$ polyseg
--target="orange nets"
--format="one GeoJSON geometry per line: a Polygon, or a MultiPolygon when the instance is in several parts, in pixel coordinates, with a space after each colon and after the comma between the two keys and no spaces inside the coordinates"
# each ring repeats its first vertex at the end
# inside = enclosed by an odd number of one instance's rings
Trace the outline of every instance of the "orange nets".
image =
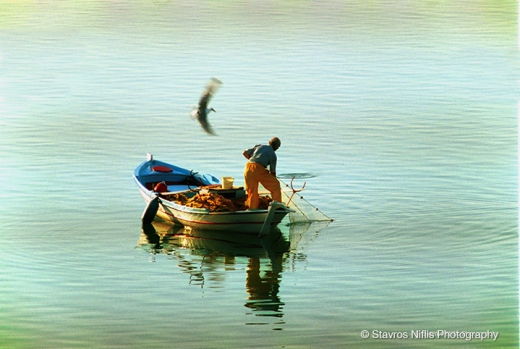
{"type": "MultiPolygon", "coordinates": [[[[221,195],[210,192],[209,193],[197,194],[190,198],[182,193],[167,195],[164,198],[168,200],[184,206],[196,208],[201,208],[208,209],[213,212],[217,212],[238,211],[247,210],[248,208],[246,204],[246,196],[238,199],[228,199],[221,195]]],[[[272,199],[268,196],[261,196],[259,209],[267,209],[272,199]]]]}

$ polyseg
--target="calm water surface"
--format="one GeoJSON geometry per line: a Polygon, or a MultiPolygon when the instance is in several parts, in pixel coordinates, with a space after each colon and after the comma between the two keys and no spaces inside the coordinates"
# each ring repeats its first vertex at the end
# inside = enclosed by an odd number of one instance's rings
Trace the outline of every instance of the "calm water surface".
{"type": "Polygon", "coordinates": [[[0,5],[0,263],[0,348],[386,348],[461,347],[468,348],[518,348],[518,180],[517,159],[518,62],[516,2],[422,1],[331,1],[327,3],[141,2],[16,2],[0,5]],[[194,170],[242,180],[242,150],[276,135],[282,139],[278,172],[286,178],[295,173],[307,182],[304,198],[335,220],[330,225],[294,226],[283,225],[268,241],[241,237],[175,236],[173,228],[158,224],[153,231],[141,231],[140,219],[144,204],[132,180],[132,171],[150,151],[155,157],[194,170]],[[209,119],[219,136],[207,136],[187,114],[212,75],[225,83],[212,102],[217,112],[209,119]],[[413,330],[430,333],[466,331],[499,332],[498,340],[410,338],[413,330]],[[408,339],[375,339],[373,331],[406,333],[408,339]],[[371,338],[361,339],[361,331],[368,330],[371,338]]]}

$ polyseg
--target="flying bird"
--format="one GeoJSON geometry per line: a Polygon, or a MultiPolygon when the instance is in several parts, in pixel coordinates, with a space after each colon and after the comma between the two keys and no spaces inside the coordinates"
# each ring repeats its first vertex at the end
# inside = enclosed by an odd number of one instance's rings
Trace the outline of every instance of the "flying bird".
{"type": "Polygon", "coordinates": [[[197,120],[200,124],[205,132],[209,134],[216,135],[213,130],[207,119],[208,114],[212,111],[213,112],[217,112],[212,108],[208,108],[209,101],[216,92],[218,88],[222,85],[221,81],[215,78],[212,78],[206,87],[199,101],[198,106],[194,106],[190,114],[192,118],[197,120]]]}

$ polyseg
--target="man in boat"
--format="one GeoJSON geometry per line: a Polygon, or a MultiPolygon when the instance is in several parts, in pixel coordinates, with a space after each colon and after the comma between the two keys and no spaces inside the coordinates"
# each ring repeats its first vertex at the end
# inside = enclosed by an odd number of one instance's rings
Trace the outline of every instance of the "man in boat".
{"type": "Polygon", "coordinates": [[[277,158],[275,151],[280,147],[281,143],[280,138],[274,137],[270,140],[268,145],[256,145],[250,149],[244,150],[243,154],[247,161],[244,172],[245,186],[248,196],[246,203],[249,209],[256,209],[259,205],[259,200],[258,187],[260,182],[271,194],[273,201],[282,202],[280,183],[276,177],[276,172],[277,158]]]}

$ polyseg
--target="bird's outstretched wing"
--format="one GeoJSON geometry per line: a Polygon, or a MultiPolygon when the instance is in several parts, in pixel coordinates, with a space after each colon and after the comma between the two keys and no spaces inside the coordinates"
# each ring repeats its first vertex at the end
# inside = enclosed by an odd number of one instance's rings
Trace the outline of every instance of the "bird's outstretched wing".
{"type": "Polygon", "coordinates": [[[204,118],[200,117],[199,116],[198,120],[201,126],[205,132],[212,135],[216,135],[211,126],[207,120],[207,119],[206,115],[204,118]]]}
{"type": "Polygon", "coordinates": [[[217,92],[218,88],[222,85],[221,81],[215,78],[212,78],[208,84],[207,84],[204,92],[201,97],[199,101],[198,109],[206,111],[208,105],[210,100],[215,93],[217,92]]]}
{"type": "Polygon", "coordinates": [[[207,115],[210,110],[215,112],[214,108],[208,109],[208,105],[210,100],[215,93],[222,84],[222,82],[216,78],[212,78],[206,87],[199,101],[198,108],[192,112],[192,116],[197,118],[202,127],[204,131],[210,134],[215,135],[213,130],[207,119],[207,115]]]}

